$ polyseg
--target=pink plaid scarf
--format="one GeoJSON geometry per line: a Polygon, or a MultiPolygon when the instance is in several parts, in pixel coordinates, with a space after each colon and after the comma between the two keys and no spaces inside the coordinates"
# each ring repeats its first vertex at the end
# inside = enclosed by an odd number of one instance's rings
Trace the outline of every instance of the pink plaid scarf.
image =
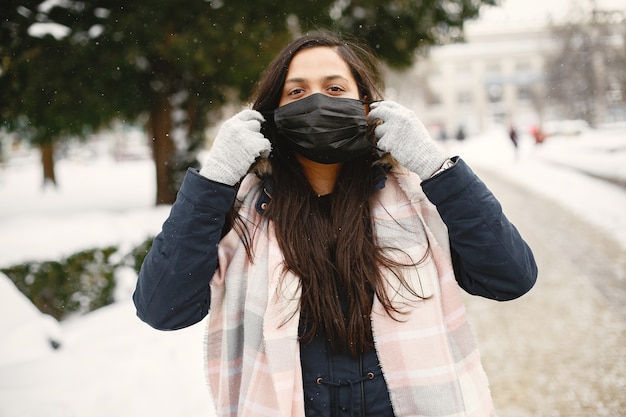
{"type": "MultiPolygon", "coordinates": [[[[430,242],[428,258],[416,267],[406,269],[404,278],[428,300],[413,297],[391,273],[387,277],[387,294],[406,312],[401,321],[392,320],[376,299],[371,316],[375,344],[396,416],[478,417],[495,416],[486,376],[483,370],[475,341],[467,321],[459,288],[454,277],[449,253],[447,231],[436,210],[423,194],[418,176],[400,167],[390,172],[385,186],[379,193],[379,202],[373,209],[376,238],[383,247],[402,248],[391,255],[421,260],[430,242]]],[[[258,228],[253,236],[254,262],[249,262],[240,239],[234,231],[226,235],[219,246],[219,267],[211,283],[212,295],[207,337],[207,365],[208,379],[218,416],[275,417],[304,417],[304,402],[298,340],[299,279],[291,273],[283,274],[281,253],[276,242],[273,226],[255,210],[254,204],[259,192],[260,182],[254,175],[247,175],[237,197],[243,200],[242,215],[258,228]]]]}

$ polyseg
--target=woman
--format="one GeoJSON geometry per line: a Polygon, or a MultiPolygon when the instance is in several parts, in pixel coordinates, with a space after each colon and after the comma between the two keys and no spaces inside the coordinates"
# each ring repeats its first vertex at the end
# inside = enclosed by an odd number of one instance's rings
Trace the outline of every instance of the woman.
{"type": "Polygon", "coordinates": [[[211,309],[207,335],[208,377],[219,416],[494,416],[488,385],[464,312],[459,286],[469,293],[497,300],[513,299],[527,292],[534,284],[537,272],[533,255],[492,194],[461,159],[443,156],[413,112],[395,103],[381,100],[373,58],[357,47],[328,35],[306,35],[289,44],[266,70],[253,96],[253,109],[240,112],[224,123],[200,172],[189,170],[170,214],[142,266],[134,297],[139,317],[157,329],[179,329],[201,321],[211,309]]]}

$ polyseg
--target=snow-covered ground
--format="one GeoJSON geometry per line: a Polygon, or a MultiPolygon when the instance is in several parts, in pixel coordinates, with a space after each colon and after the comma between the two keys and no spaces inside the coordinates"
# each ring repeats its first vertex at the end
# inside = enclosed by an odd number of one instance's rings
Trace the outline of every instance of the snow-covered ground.
{"type": "Polygon", "coordinates": [[[549,137],[542,145],[536,146],[530,135],[522,132],[519,149],[516,153],[505,131],[496,129],[462,143],[451,142],[450,153],[460,155],[474,167],[489,171],[554,200],[612,236],[622,247],[626,249],[626,123],[605,126],[599,129],[586,131],[577,136],[559,136],[549,137]]]}
{"type": "MultiPolygon", "coordinates": [[[[46,416],[55,417],[213,416],[203,371],[203,324],[172,333],[154,331],[137,319],[130,298],[136,276],[127,271],[121,276],[116,303],[86,315],[60,323],[39,313],[4,275],[0,278],[0,417],[46,416]],[[51,349],[50,339],[62,344],[58,350],[51,349]]],[[[170,207],[154,207],[154,168],[149,160],[114,161],[99,151],[60,161],[57,166],[59,185],[57,190],[41,189],[37,156],[28,154],[7,162],[0,170],[0,267],[35,259],[58,259],[82,249],[110,244],[121,244],[130,247],[157,233],[170,207]]],[[[541,146],[535,146],[528,135],[522,134],[517,156],[505,130],[495,129],[481,136],[469,138],[463,142],[449,141],[443,144],[450,154],[459,154],[478,171],[497,174],[556,201],[604,231],[626,250],[626,189],[580,172],[612,178],[626,184],[626,124],[587,132],[578,137],[551,137],[541,146]]]]}

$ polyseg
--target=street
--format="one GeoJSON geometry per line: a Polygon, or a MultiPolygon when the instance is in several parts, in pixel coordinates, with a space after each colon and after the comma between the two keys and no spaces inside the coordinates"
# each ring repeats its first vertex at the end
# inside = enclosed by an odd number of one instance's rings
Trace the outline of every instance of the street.
{"type": "Polygon", "coordinates": [[[538,282],[531,292],[517,300],[501,303],[468,296],[467,303],[469,314],[479,341],[484,366],[490,380],[493,397],[500,417],[577,416],[625,416],[626,409],[626,252],[607,237],[554,203],[502,180],[495,172],[476,171],[503,204],[505,213],[518,228],[533,250],[539,267],[538,282]]]}

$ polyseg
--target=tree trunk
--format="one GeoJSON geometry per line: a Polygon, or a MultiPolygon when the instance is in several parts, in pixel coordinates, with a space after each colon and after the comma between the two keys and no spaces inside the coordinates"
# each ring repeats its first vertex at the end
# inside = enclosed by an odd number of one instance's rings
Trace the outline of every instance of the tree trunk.
{"type": "Polygon", "coordinates": [[[54,146],[52,142],[48,142],[40,145],[41,160],[43,171],[43,187],[45,187],[49,184],[55,187],[57,186],[54,164],[54,146]]]}
{"type": "Polygon", "coordinates": [[[175,200],[176,196],[176,192],[173,185],[173,168],[171,161],[175,151],[175,147],[170,135],[172,126],[171,111],[171,105],[167,97],[161,97],[151,111],[149,124],[152,137],[152,143],[153,157],[156,169],[156,182],[157,186],[156,195],[156,204],[172,204],[175,200]]]}

